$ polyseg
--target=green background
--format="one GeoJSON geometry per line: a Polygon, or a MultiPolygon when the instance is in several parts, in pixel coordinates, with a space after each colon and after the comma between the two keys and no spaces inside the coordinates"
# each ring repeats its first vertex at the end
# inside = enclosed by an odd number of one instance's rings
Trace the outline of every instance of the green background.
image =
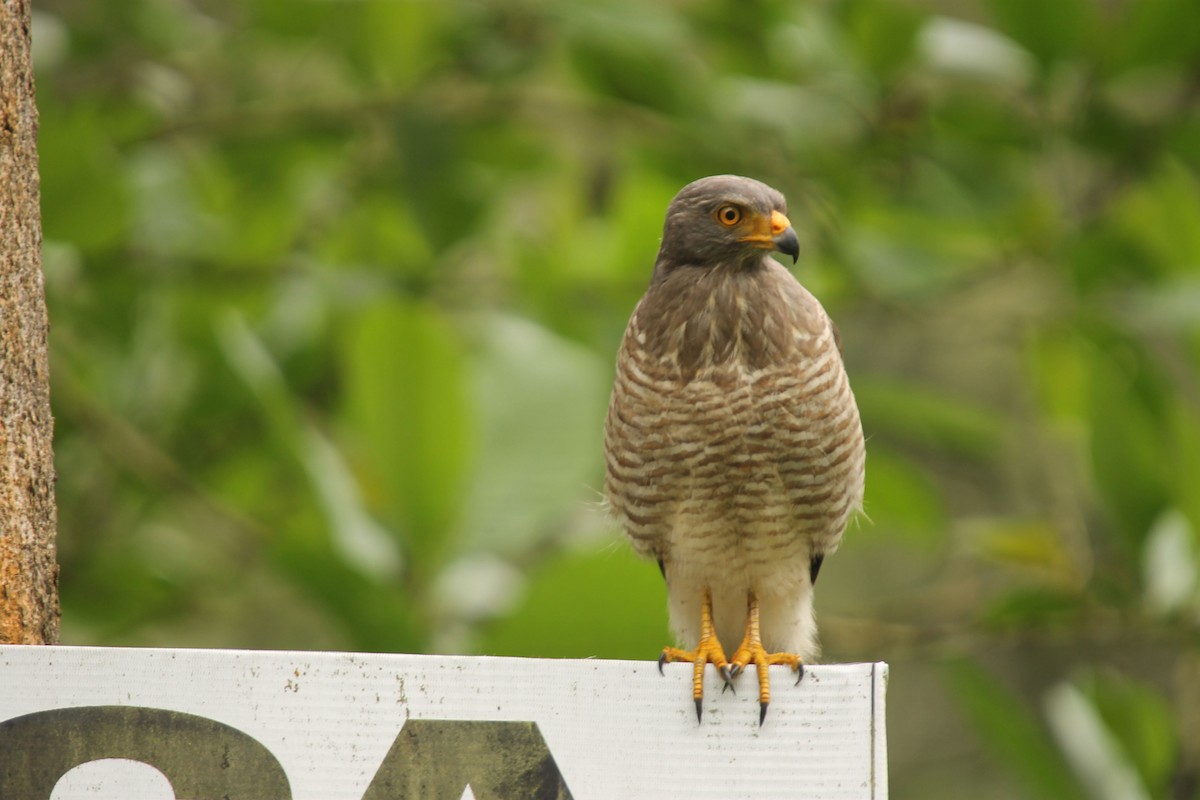
{"type": "Polygon", "coordinates": [[[868,439],[867,514],[825,566],[817,601],[827,660],[888,660],[891,793],[894,798],[1200,798],[1200,589],[1200,31],[1195,0],[676,2],[513,0],[46,0],[36,5],[35,34],[66,643],[654,658],[666,639],[665,594],[655,565],[638,561],[600,508],[602,423],[619,335],[650,274],[666,203],[686,181],[724,171],[755,176],[785,192],[804,247],[796,273],[838,320],[868,439]]]}

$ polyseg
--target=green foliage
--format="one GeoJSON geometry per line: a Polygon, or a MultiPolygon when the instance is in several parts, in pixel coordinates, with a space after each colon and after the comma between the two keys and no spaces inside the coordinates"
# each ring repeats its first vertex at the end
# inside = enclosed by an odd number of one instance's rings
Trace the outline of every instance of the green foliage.
{"type": "Polygon", "coordinates": [[[1170,789],[1178,748],[1171,711],[1156,691],[1122,676],[1102,673],[1085,676],[1081,686],[1086,697],[1092,702],[1105,726],[1115,738],[1125,756],[1136,770],[1150,797],[1166,796],[1170,789]]]}
{"type": "Polygon", "coordinates": [[[533,651],[549,657],[587,658],[602,654],[610,658],[641,659],[660,650],[668,634],[663,616],[646,614],[646,609],[666,604],[665,588],[655,569],[649,569],[626,548],[606,547],[595,552],[566,553],[544,560],[531,575],[527,594],[511,615],[485,631],[481,646],[485,652],[501,655],[525,655],[533,651]],[[572,614],[560,613],[563,601],[572,603],[572,614]],[[622,587],[620,592],[609,591],[613,584],[622,587]]]}
{"type": "Polygon", "coordinates": [[[398,536],[409,544],[410,555],[423,575],[451,546],[474,432],[466,397],[464,356],[451,326],[436,310],[395,301],[365,307],[351,325],[342,351],[345,424],[361,438],[354,448],[362,453],[364,484],[370,488],[369,505],[380,510],[379,516],[392,523],[398,536]]]}
{"type": "Polygon", "coordinates": [[[947,677],[952,689],[961,701],[965,712],[975,725],[980,735],[990,746],[1017,774],[1024,784],[1028,797],[1049,800],[1064,800],[1083,797],[1081,789],[1063,763],[1056,755],[1048,734],[1026,707],[1002,685],[995,681],[975,665],[965,662],[949,662],[947,666],[947,677]]]}
{"type": "Polygon", "coordinates": [[[680,185],[708,173],[748,173],[784,190],[805,248],[797,273],[836,318],[869,439],[867,514],[824,570],[817,605],[829,659],[889,659],[896,677],[891,721],[893,797],[1107,796],[1103,781],[1155,798],[1197,796],[1200,560],[1200,34],[1191,0],[908,2],[902,0],[641,4],[620,0],[484,2],[45,1],[36,22],[47,294],[50,308],[65,638],[78,643],[294,647],[653,658],[667,637],[662,583],[653,564],[636,559],[600,509],[602,422],[618,337],[650,274],[666,204],[680,185]],[[905,679],[934,669],[936,689],[905,679]]]}

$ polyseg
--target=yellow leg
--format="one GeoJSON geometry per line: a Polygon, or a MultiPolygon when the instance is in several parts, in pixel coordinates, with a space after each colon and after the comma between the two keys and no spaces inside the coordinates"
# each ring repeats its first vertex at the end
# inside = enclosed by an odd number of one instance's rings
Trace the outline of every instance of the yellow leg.
{"type": "Polygon", "coordinates": [[[694,665],[693,680],[693,695],[698,721],[702,719],[703,696],[703,677],[705,664],[711,663],[715,665],[728,686],[732,676],[722,647],[716,636],[712,616],[712,606],[711,591],[706,587],[703,596],[701,615],[701,636],[696,648],[690,651],[672,647],[665,647],[659,659],[659,669],[661,674],[663,664],[670,662],[690,662],[694,665]]]}
{"type": "Polygon", "coordinates": [[[789,666],[798,673],[797,684],[803,676],[803,665],[798,655],[787,653],[767,653],[761,642],[759,606],[755,592],[751,590],[748,594],[748,605],[746,635],[735,653],[730,663],[732,676],[738,676],[749,663],[755,663],[759,686],[760,714],[760,725],[764,722],[770,699],[770,692],[768,666],[781,664],[789,666]]]}

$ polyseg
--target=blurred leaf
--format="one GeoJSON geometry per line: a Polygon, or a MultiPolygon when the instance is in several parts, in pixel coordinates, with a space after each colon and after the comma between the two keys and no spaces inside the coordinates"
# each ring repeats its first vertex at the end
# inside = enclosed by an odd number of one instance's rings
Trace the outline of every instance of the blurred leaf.
{"type": "Polygon", "coordinates": [[[1058,756],[1045,730],[1020,700],[976,665],[966,660],[947,664],[947,678],[965,713],[977,728],[988,746],[1022,781],[1029,793],[1028,797],[1049,800],[1083,799],[1084,794],[1066,766],[1058,756]]]}
{"type": "Polygon", "coordinates": [[[120,156],[112,139],[111,120],[107,119],[103,110],[81,105],[69,110],[43,107],[38,134],[39,166],[43,213],[43,227],[46,238],[67,240],[85,251],[112,246],[125,235],[131,216],[129,194],[120,156]]]}
{"type": "Polygon", "coordinates": [[[477,130],[455,124],[423,103],[400,114],[388,136],[396,136],[395,145],[387,150],[388,159],[374,160],[366,165],[371,175],[366,185],[388,194],[402,189],[409,198],[407,209],[419,224],[425,237],[437,252],[468,237],[478,224],[484,208],[475,164],[465,156],[472,151],[471,142],[486,142],[489,149],[495,138],[488,127],[477,130]]]}
{"type": "Polygon", "coordinates": [[[1048,523],[1040,521],[990,520],[977,523],[973,538],[985,557],[1014,566],[1036,570],[1044,576],[1067,585],[1076,585],[1080,577],[1058,531],[1048,523]]]}
{"type": "Polygon", "coordinates": [[[556,183],[547,187],[538,199],[547,220],[529,233],[529,244],[540,248],[542,259],[522,267],[529,290],[552,288],[556,294],[549,300],[557,307],[561,305],[561,291],[582,282],[615,282],[636,287],[639,293],[649,281],[662,228],[662,217],[673,193],[679,188],[658,175],[638,173],[620,180],[605,197],[602,215],[579,207],[580,203],[567,205],[556,199],[565,189],[556,183]]]}
{"type": "MultiPolygon", "coordinates": [[[[437,610],[452,618],[474,622],[506,616],[511,613],[525,583],[524,575],[512,564],[506,560],[481,549],[450,562],[439,574],[433,592],[437,610]]],[[[442,626],[443,633],[447,626],[442,626]]]]}
{"type": "Polygon", "coordinates": [[[1157,0],[1153,2],[1133,2],[1121,7],[1121,13],[1112,24],[1105,51],[1097,55],[1113,57],[1121,67],[1134,68],[1147,64],[1173,63],[1179,65],[1194,65],[1195,54],[1200,51],[1200,30],[1195,26],[1180,23],[1195,13],[1195,5],[1189,0],[1157,0]]]}
{"type": "Polygon", "coordinates": [[[1187,95],[1186,77],[1178,71],[1162,67],[1144,67],[1117,76],[1107,81],[1104,87],[1104,100],[1116,111],[1129,120],[1145,126],[1159,125],[1160,121],[1172,118],[1181,98],[1187,95]]]}
{"type": "Polygon", "coordinates": [[[890,531],[899,530],[912,541],[925,546],[933,546],[944,542],[946,527],[946,510],[936,484],[913,462],[893,452],[880,443],[874,443],[869,448],[864,511],[875,524],[890,531]]]}
{"type": "Polygon", "coordinates": [[[168,147],[151,145],[137,149],[130,158],[128,173],[134,190],[132,244],[158,260],[180,259],[205,250],[219,227],[214,219],[202,216],[193,196],[186,163],[179,153],[168,147]]]}
{"type": "Polygon", "coordinates": [[[1077,624],[1083,611],[1081,595],[1077,592],[1046,588],[1033,588],[1009,592],[981,613],[981,623],[989,629],[1010,631],[1053,628],[1068,631],[1077,624]]]}
{"type": "Polygon", "coordinates": [[[1188,276],[1134,292],[1127,298],[1122,298],[1130,319],[1139,329],[1159,333],[1187,335],[1200,329],[1200,276],[1194,277],[1188,276]]]}
{"type": "Polygon", "coordinates": [[[592,657],[653,660],[670,640],[666,625],[666,589],[655,565],[636,556],[624,542],[614,542],[596,550],[560,554],[545,560],[531,575],[526,595],[513,615],[496,623],[486,632],[479,652],[496,655],[537,655],[545,657],[582,658],[592,657]]]}
{"type": "Polygon", "coordinates": [[[400,567],[400,557],[394,542],[365,509],[358,489],[341,455],[327,437],[305,420],[287,386],[275,360],[241,317],[231,313],[220,322],[217,332],[229,364],[255,394],[264,407],[266,422],[278,440],[306,470],[314,496],[319,499],[333,547],[347,564],[376,579],[397,577],[400,567]]]}
{"type": "Polygon", "coordinates": [[[216,259],[221,264],[244,268],[248,265],[269,277],[277,261],[287,256],[302,225],[304,193],[300,185],[320,147],[311,142],[280,142],[246,139],[227,142],[217,151],[185,153],[194,192],[203,214],[197,216],[204,227],[194,233],[203,239],[193,245],[195,251],[216,259]]]}
{"type": "Polygon", "coordinates": [[[971,212],[971,203],[948,173],[930,165],[918,173],[916,187],[927,191],[921,199],[929,205],[939,204],[938,212],[953,209],[953,213],[931,213],[934,208],[926,208],[919,212],[876,208],[862,214],[853,228],[846,232],[847,255],[864,283],[879,295],[910,301],[934,296],[978,270],[990,255],[990,239],[971,212]]]}
{"type": "Polygon", "coordinates": [[[1178,750],[1174,715],[1155,689],[1110,671],[1093,671],[1078,681],[1081,691],[1093,704],[1109,733],[1121,747],[1123,754],[1136,769],[1150,797],[1168,796],[1178,750]]]}
{"type": "Polygon", "coordinates": [[[91,628],[96,641],[107,642],[126,636],[132,630],[152,620],[174,619],[178,613],[181,593],[169,580],[138,556],[136,542],[130,541],[96,554],[85,570],[79,570],[62,592],[62,604],[73,614],[78,615],[80,623],[91,628]],[[102,607],[88,600],[101,593],[107,600],[102,607]]]}
{"type": "MultiPolygon", "coordinates": [[[[414,597],[397,592],[392,585],[363,579],[362,573],[348,565],[334,549],[326,532],[310,524],[288,520],[293,523],[283,528],[287,533],[274,541],[271,551],[272,560],[306,593],[317,598],[334,618],[354,649],[378,652],[423,652],[428,646],[430,621],[414,597]]],[[[292,647],[300,648],[303,642],[295,642],[292,647]]]]}
{"type": "Polygon", "coordinates": [[[793,81],[779,81],[730,75],[717,80],[713,87],[712,98],[728,122],[747,128],[754,143],[778,143],[787,153],[813,151],[836,143],[861,139],[865,131],[864,120],[856,108],[869,100],[858,96],[862,88],[856,85],[841,85],[832,87],[798,86],[793,81]]]}
{"type": "Polygon", "coordinates": [[[352,207],[335,219],[322,237],[319,250],[322,257],[333,264],[356,268],[369,268],[380,273],[398,272],[412,287],[423,288],[431,282],[437,266],[431,246],[411,212],[391,193],[382,192],[356,198],[352,207]]]}
{"type": "Polygon", "coordinates": [[[1085,0],[1056,0],[1050,4],[1028,0],[990,0],[987,4],[1000,29],[1036,56],[1044,67],[1057,61],[1077,57],[1081,54],[1096,26],[1095,5],[1085,0]]]}
{"type": "Polygon", "coordinates": [[[1195,491],[1194,476],[1200,475],[1200,410],[1190,397],[1175,395],[1172,400],[1168,413],[1168,439],[1170,446],[1168,453],[1171,463],[1171,486],[1174,500],[1173,504],[1188,520],[1193,532],[1200,530],[1200,492],[1195,491]]]}
{"type": "Polygon", "coordinates": [[[916,37],[923,21],[919,13],[909,6],[878,0],[858,0],[841,4],[841,12],[845,15],[844,23],[850,44],[875,75],[888,76],[898,72],[913,55],[916,37]]]}
{"type": "Polygon", "coordinates": [[[351,430],[353,446],[362,453],[369,502],[392,518],[418,570],[425,569],[447,552],[456,532],[474,434],[468,399],[464,356],[461,343],[448,323],[434,308],[390,299],[364,308],[352,323],[343,342],[345,365],[345,419],[351,430]]]}
{"type": "Polygon", "coordinates": [[[1197,597],[1197,580],[1200,569],[1200,549],[1197,545],[1195,532],[1186,516],[1175,508],[1162,513],[1153,525],[1146,538],[1142,556],[1142,574],[1146,602],[1153,613],[1166,614],[1179,610],[1197,597]]]}
{"type": "Polygon", "coordinates": [[[1194,275],[1200,268],[1200,185],[1193,170],[1172,158],[1161,166],[1149,180],[1132,186],[1122,194],[1113,207],[1116,225],[1134,241],[1140,242],[1155,256],[1162,271],[1174,273],[1186,272],[1194,275]]]}
{"type": "Polygon", "coordinates": [[[363,55],[369,55],[373,75],[383,86],[405,86],[417,81],[422,74],[437,62],[440,48],[437,47],[445,6],[441,4],[429,4],[388,0],[364,0],[359,35],[353,41],[363,48],[363,55]]]}
{"type": "Polygon", "coordinates": [[[644,7],[644,13],[631,14],[629,8],[588,8],[579,4],[572,8],[569,54],[573,65],[580,76],[597,94],[663,111],[679,113],[695,108],[704,96],[699,90],[708,79],[701,62],[674,16],[658,11],[656,7],[644,7]]]}
{"type": "Polygon", "coordinates": [[[575,516],[585,503],[598,501],[602,466],[601,437],[609,368],[592,353],[556,337],[532,323],[496,314],[477,318],[472,335],[480,341],[472,356],[473,392],[479,412],[479,454],[464,512],[462,546],[515,552],[545,539],[549,532],[561,528],[563,519],[575,516]]]}
{"type": "Polygon", "coordinates": [[[942,394],[931,392],[914,383],[902,383],[863,376],[855,380],[854,393],[864,419],[864,427],[870,435],[884,433],[917,445],[945,448],[959,454],[978,459],[986,459],[995,455],[1006,435],[1005,422],[1000,416],[942,394]]]}
{"type": "Polygon", "coordinates": [[[1079,292],[1086,297],[1101,292],[1110,291],[1115,287],[1146,286],[1163,273],[1162,268],[1143,244],[1137,240],[1142,234],[1129,235],[1115,225],[1106,225],[1084,232],[1070,243],[1066,256],[1072,270],[1072,279],[1079,292]]]}
{"type": "Polygon", "coordinates": [[[1004,87],[1022,87],[1028,84],[1033,70],[1029,53],[1010,39],[984,26],[945,17],[932,17],[922,27],[919,38],[920,50],[926,62],[938,72],[1004,87]]]}
{"type": "Polygon", "coordinates": [[[1166,445],[1160,412],[1160,389],[1142,352],[1133,343],[1114,338],[1108,340],[1106,349],[1093,349],[1089,358],[1089,377],[1087,418],[1092,469],[1106,504],[1115,515],[1126,541],[1137,547],[1160,510],[1170,503],[1169,466],[1162,457],[1169,449],[1166,445]]]}
{"type": "Polygon", "coordinates": [[[1030,369],[1033,386],[1036,390],[1040,406],[1048,418],[1057,422],[1078,422],[1085,412],[1088,396],[1088,361],[1094,355],[1090,344],[1070,330],[1050,329],[1029,340],[1030,369]]]}
{"type": "Polygon", "coordinates": [[[1129,761],[1087,697],[1071,684],[1063,683],[1053,688],[1046,697],[1045,704],[1047,718],[1061,748],[1091,795],[1102,800],[1149,800],[1150,796],[1129,761]]]}

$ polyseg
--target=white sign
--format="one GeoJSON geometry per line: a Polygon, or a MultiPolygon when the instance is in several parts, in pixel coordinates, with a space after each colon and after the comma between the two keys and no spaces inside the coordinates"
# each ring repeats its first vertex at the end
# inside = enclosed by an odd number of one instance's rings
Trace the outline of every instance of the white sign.
{"type": "Polygon", "coordinates": [[[691,665],[668,664],[662,677],[654,661],[558,660],[342,653],[0,646],[0,797],[4,800],[227,800],[511,800],[521,798],[591,800],[777,798],[883,800],[887,795],[884,707],[886,663],[810,666],[798,686],[787,667],[771,667],[772,699],[765,722],[760,728],[754,667],[737,679],[737,693],[726,692],[712,667],[706,672],[704,718],[698,724],[691,696],[691,665]]]}

